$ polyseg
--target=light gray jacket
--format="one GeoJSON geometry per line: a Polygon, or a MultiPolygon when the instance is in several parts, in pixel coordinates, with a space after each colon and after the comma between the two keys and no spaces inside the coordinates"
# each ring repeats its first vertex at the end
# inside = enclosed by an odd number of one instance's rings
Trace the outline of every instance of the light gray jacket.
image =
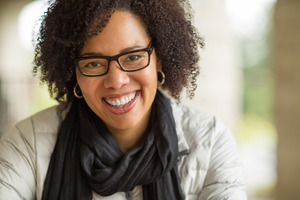
{"type": "MultiPolygon", "coordinates": [[[[179,143],[179,151],[189,150],[190,154],[181,158],[179,164],[179,174],[181,178],[181,185],[187,200],[247,200],[244,185],[242,167],[234,138],[230,131],[219,121],[212,117],[195,110],[174,102],[171,103],[175,120],[179,143]]],[[[0,200],[31,199],[41,199],[44,182],[51,154],[55,144],[60,124],[67,111],[58,112],[58,107],[53,107],[37,114],[19,123],[2,137],[0,141],[0,200]]],[[[116,200],[129,199],[125,193],[120,192],[108,197],[102,197],[93,192],[93,199],[116,200]]],[[[137,186],[132,193],[132,199],[137,200],[142,199],[142,191],[141,186],[137,186]]]]}

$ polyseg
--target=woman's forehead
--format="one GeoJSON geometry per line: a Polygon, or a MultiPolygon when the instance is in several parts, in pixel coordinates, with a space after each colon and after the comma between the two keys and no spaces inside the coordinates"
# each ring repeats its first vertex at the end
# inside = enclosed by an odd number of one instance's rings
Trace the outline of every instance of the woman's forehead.
{"type": "Polygon", "coordinates": [[[122,11],[116,10],[112,15],[106,26],[103,31],[96,35],[91,38],[87,39],[81,51],[81,55],[89,51],[98,52],[107,55],[111,54],[113,55],[119,53],[123,49],[130,48],[134,46],[140,46],[143,48],[149,44],[150,39],[144,26],[139,18],[134,14],[130,12],[126,11],[122,11]]]}

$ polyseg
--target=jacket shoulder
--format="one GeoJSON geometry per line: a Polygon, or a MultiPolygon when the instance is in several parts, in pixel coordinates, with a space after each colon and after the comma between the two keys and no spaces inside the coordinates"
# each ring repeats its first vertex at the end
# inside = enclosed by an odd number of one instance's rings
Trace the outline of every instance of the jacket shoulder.
{"type": "Polygon", "coordinates": [[[213,116],[190,107],[179,103],[172,102],[173,113],[176,125],[177,132],[179,141],[179,146],[181,150],[185,149],[189,149],[191,153],[195,152],[199,153],[197,157],[202,161],[197,168],[208,169],[209,165],[209,161],[212,151],[220,152],[215,147],[220,145],[224,148],[236,147],[236,144],[234,136],[228,127],[220,120],[213,116]],[[181,147],[185,145],[185,148],[181,147]]]}
{"type": "Polygon", "coordinates": [[[238,151],[234,137],[231,131],[219,120],[215,117],[204,113],[179,103],[173,103],[172,104],[173,111],[179,142],[179,149],[181,150],[188,149],[190,154],[183,159],[179,167],[179,172],[181,176],[181,185],[187,196],[192,199],[222,199],[247,199],[244,189],[245,187],[244,183],[242,163],[238,151]]]}
{"type": "Polygon", "coordinates": [[[40,173],[38,169],[43,168],[47,169],[47,166],[43,165],[39,158],[44,158],[47,160],[54,144],[60,119],[57,106],[40,112],[18,123],[1,137],[0,144],[0,199],[8,197],[12,199],[34,199],[36,196],[36,192],[39,188],[40,182],[43,180],[38,178],[40,173]]]}
{"type": "Polygon", "coordinates": [[[189,146],[197,145],[197,146],[208,142],[219,132],[214,130],[217,128],[226,129],[226,126],[224,125],[218,120],[213,116],[193,108],[180,103],[173,102],[170,104],[172,105],[173,113],[176,125],[176,127],[179,137],[182,136],[188,141],[189,146]]]}
{"type": "Polygon", "coordinates": [[[27,144],[31,146],[32,149],[34,149],[35,141],[35,135],[41,133],[43,133],[56,134],[57,130],[57,128],[60,122],[60,118],[62,118],[63,114],[62,112],[59,112],[59,108],[58,106],[54,106],[54,107],[49,108],[39,112],[19,122],[12,128],[6,133],[3,135],[1,139],[5,141],[5,140],[9,140],[17,137],[21,137],[27,144]]]}

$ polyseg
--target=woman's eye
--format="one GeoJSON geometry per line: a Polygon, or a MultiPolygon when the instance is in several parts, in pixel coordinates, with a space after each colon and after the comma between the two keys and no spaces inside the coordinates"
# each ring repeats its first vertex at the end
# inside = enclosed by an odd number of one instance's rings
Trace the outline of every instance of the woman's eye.
{"type": "Polygon", "coordinates": [[[85,67],[92,68],[102,67],[100,66],[102,65],[98,62],[91,62],[87,64],[86,63],[85,67]]]}
{"type": "Polygon", "coordinates": [[[130,61],[136,61],[142,57],[138,55],[131,55],[129,56],[128,56],[127,60],[130,61]]]}

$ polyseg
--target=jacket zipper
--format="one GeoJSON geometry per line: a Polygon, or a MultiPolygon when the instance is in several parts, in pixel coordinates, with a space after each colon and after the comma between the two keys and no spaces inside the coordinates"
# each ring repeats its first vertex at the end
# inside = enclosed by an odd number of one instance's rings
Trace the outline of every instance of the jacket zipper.
{"type": "Polygon", "coordinates": [[[125,192],[126,199],[129,200],[133,200],[133,196],[132,191],[128,191],[130,192],[125,192]]]}
{"type": "Polygon", "coordinates": [[[190,154],[190,150],[186,149],[187,150],[184,150],[178,153],[178,162],[180,162],[181,161],[183,157],[188,156],[190,154]]]}

